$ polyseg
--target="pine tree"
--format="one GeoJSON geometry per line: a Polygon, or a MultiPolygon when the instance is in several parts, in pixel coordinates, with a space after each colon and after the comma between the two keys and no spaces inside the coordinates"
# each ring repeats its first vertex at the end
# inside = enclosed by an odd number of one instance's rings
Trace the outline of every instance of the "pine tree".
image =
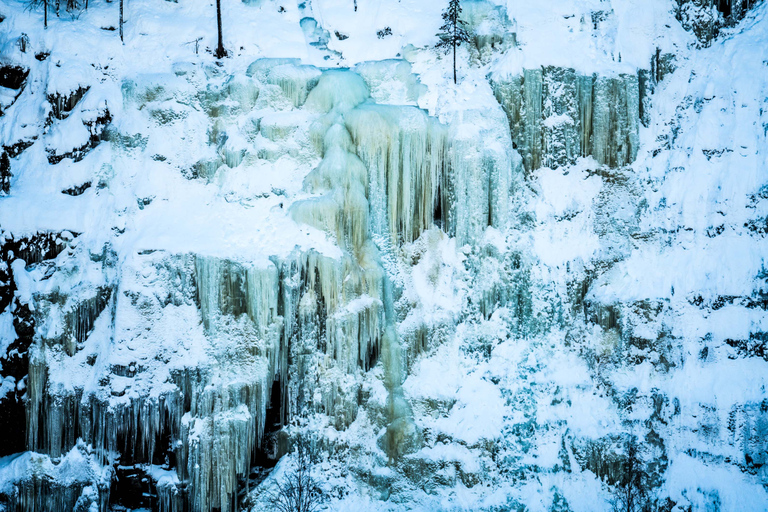
{"type": "Polygon", "coordinates": [[[460,0],[450,0],[447,8],[442,14],[444,24],[440,27],[440,31],[437,35],[441,40],[436,44],[436,48],[443,49],[447,52],[452,49],[453,53],[453,65],[454,83],[457,83],[456,49],[464,42],[469,42],[469,37],[465,27],[465,22],[459,18],[462,11],[460,0]]]}

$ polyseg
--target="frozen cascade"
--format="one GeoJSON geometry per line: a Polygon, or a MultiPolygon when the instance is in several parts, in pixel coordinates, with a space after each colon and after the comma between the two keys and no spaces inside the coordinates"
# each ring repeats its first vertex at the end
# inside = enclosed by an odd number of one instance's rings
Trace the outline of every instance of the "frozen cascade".
{"type": "Polygon", "coordinates": [[[508,116],[512,138],[522,156],[527,171],[546,166],[554,168],[572,163],[579,157],[593,156],[598,163],[612,167],[621,167],[634,161],[638,148],[640,105],[639,79],[637,74],[623,74],[613,77],[579,74],[575,70],[550,66],[538,69],[525,69],[521,75],[508,75],[493,72],[490,77],[496,97],[508,116]]]}
{"type": "Polygon", "coordinates": [[[433,224],[439,183],[445,176],[447,145],[445,127],[416,107],[366,104],[345,114],[345,122],[351,134],[359,155],[367,167],[369,176],[370,222],[372,233],[384,236],[389,234],[394,245],[415,240],[421,232],[433,224]]]}
{"type": "MultiPolygon", "coordinates": [[[[299,413],[303,403],[316,402],[341,428],[351,423],[356,414],[356,405],[351,401],[353,394],[346,390],[349,386],[347,375],[352,375],[361,370],[366,371],[375,363],[378,355],[382,324],[381,292],[383,272],[378,262],[378,252],[369,238],[368,228],[367,171],[363,163],[353,152],[354,146],[347,128],[339,122],[335,122],[327,130],[322,138],[323,161],[304,179],[304,190],[317,196],[295,203],[290,209],[294,219],[321,229],[335,237],[344,254],[335,274],[343,284],[339,301],[337,293],[329,297],[326,285],[312,286],[312,273],[305,291],[290,303],[299,305],[295,329],[286,328],[286,333],[297,332],[316,337],[318,346],[342,373],[338,375],[330,368],[312,377],[305,356],[299,358],[297,387],[292,393],[297,399],[295,412],[299,413]],[[323,381],[319,403],[301,388],[304,382],[312,378],[323,381]]],[[[327,72],[310,95],[307,104],[328,112],[326,124],[335,120],[341,113],[368,97],[367,88],[358,75],[343,71],[337,73],[327,72]],[[339,91],[337,85],[345,81],[351,81],[350,95],[339,91]]],[[[296,339],[299,349],[307,340],[296,339]]]]}
{"type": "MultiPolygon", "coordinates": [[[[219,165],[248,167],[252,140],[244,140],[231,124],[233,114],[259,108],[259,140],[283,144],[304,122],[316,147],[323,160],[304,178],[303,189],[307,197],[290,205],[290,215],[297,221],[326,231],[343,251],[341,257],[330,257],[313,250],[294,250],[291,256],[250,261],[197,254],[172,255],[152,250],[121,263],[121,275],[101,284],[95,296],[72,298],[65,309],[57,309],[53,298],[38,301],[40,315],[56,312],[63,328],[50,321],[31,354],[28,388],[28,448],[58,459],[82,439],[102,464],[157,465],[172,451],[178,479],[156,487],[163,509],[233,510],[238,480],[248,474],[253,455],[263,444],[267,407],[277,410],[279,425],[318,412],[328,416],[332,426],[344,430],[357,417],[363,373],[381,361],[387,393],[386,433],[378,442],[392,460],[421,447],[421,437],[401,388],[405,375],[403,348],[397,330],[392,285],[381,263],[380,250],[392,250],[437,224],[465,242],[488,225],[503,227],[515,153],[489,136],[499,124],[495,118],[485,122],[478,111],[445,126],[414,106],[374,104],[367,83],[397,79],[406,84],[401,92],[411,102],[420,89],[417,79],[403,75],[409,67],[404,61],[360,65],[360,72],[333,70],[322,72],[290,60],[262,60],[249,67],[250,80],[228,79],[220,90],[212,87],[197,95],[213,121],[208,143],[218,147],[219,157],[205,177],[213,179],[219,165]],[[67,382],[60,372],[75,360],[89,373],[88,386],[67,382]],[[162,326],[163,319],[172,316],[190,331],[176,334],[162,326]],[[170,356],[164,347],[178,343],[172,336],[184,338],[189,351],[170,356]],[[232,105],[221,107],[230,94],[236,97],[232,105]]],[[[124,90],[126,100],[141,106],[170,101],[178,93],[166,88],[135,84],[124,90]]]]}
{"type": "MultiPolygon", "coordinates": [[[[327,131],[323,143],[324,160],[305,180],[305,191],[326,195],[297,203],[292,211],[296,219],[326,230],[335,236],[350,261],[343,281],[355,276],[356,271],[376,277],[371,283],[358,298],[347,303],[344,313],[332,315],[328,322],[328,340],[334,355],[350,354],[340,359],[348,361],[345,373],[351,373],[352,355],[365,360],[362,369],[367,371],[380,347],[385,373],[385,385],[388,391],[388,428],[381,445],[392,459],[418,448],[419,433],[402,393],[402,354],[396,331],[391,285],[379,261],[378,251],[370,240],[369,226],[379,226],[379,233],[397,233],[401,226],[396,224],[398,206],[411,210],[409,205],[423,197],[422,191],[431,189],[437,170],[423,163],[426,141],[417,136],[428,132],[427,127],[430,121],[421,110],[405,107],[384,107],[368,104],[355,108],[357,100],[368,96],[360,91],[352,95],[329,95],[326,88],[349,74],[333,73],[327,82],[322,78],[306,103],[319,105],[337,119],[343,115],[343,121],[334,123],[327,131]],[[376,162],[360,150],[363,146],[381,158],[398,159],[391,167],[384,165],[372,169],[376,162]],[[378,199],[378,204],[370,209],[375,220],[368,222],[368,201],[366,196],[378,199]],[[418,185],[411,191],[411,160],[417,160],[413,174],[418,185]],[[412,129],[412,135],[400,135],[401,125],[412,129]],[[386,137],[382,145],[375,146],[374,142],[379,135],[386,137]],[[429,179],[428,188],[420,188],[420,180],[429,179]],[[390,222],[386,222],[387,198],[390,206],[390,222]],[[398,114],[405,114],[405,120],[398,126],[398,114]],[[363,160],[351,153],[356,147],[363,160]],[[322,93],[323,98],[312,98],[322,93]],[[387,175],[392,177],[387,185],[387,175]]],[[[421,203],[422,220],[419,228],[431,225],[434,198],[429,193],[427,204],[421,203]]],[[[327,404],[336,398],[332,392],[330,399],[324,389],[323,402],[327,404]]],[[[312,310],[318,301],[314,295],[307,303],[312,310]]],[[[406,236],[411,236],[410,222],[404,222],[406,236]]],[[[360,84],[352,77],[353,88],[360,84]]]]}
{"type": "Polygon", "coordinates": [[[274,59],[264,58],[256,61],[249,66],[246,74],[261,83],[278,86],[289,99],[294,107],[301,107],[306,100],[308,94],[317,83],[321,74],[320,70],[313,66],[301,64],[299,59],[274,59]]]}

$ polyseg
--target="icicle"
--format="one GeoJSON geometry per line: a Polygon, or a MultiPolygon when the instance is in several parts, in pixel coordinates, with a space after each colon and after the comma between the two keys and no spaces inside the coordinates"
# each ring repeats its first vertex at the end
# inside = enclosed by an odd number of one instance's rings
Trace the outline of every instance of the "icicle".
{"type": "MultiPolygon", "coordinates": [[[[95,296],[84,301],[76,305],[73,311],[70,312],[67,324],[71,326],[72,332],[69,338],[71,342],[84,343],[93,328],[95,322],[98,317],[105,308],[111,296],[111,289],[97,289],[95,296]]],[[[70,343],[65,347],[68,355],[72,356],[77,348],[70,343]]]]}
{"type": "Polygon", "coordinates": [[[530,171],[544,165],[552,167],[573,163],[578,156],[593,156],[599,163],[612,167],[619,167],[629,164],[636,158],[639,133],[640,97],[638,76],[622,74],[614,78],[576,74],[572,69],[552,67],[542,69],[525,69],[522,76],[493,76],[491,80],[495,95],[507,114],[512,138],[524,159],[525,170],[530,171]]]}
{"type": "Polygon", "coordinates": [[[450,128],[449,171],[445,172],[440,187],[441,194],[447,197],[441,198],[444,220],[443,227],[445,231],[456,238],[459,245],[477,242],[489,225],[502,230],[507,226],[508,200],[515,170],[514,163],[515,153],[509,142],[506,119],[501,109],[466,110],[452,122],[450,128]]]}
{"type": "Polygon", "coordinates": [[[444,128],[416,107],[397,107],[370,104],[359,107],[345,114],[346,123],[356,145],[358,154],[368,169],[371,228],[374,234],[389,235],[396,246],[399,239],[408,242],[413,241],[421,232],[432,224],[438,180],[442,175],[445,158],[446,142],[444,128]]]}
{"type": "Polygon", "coordinates": [[[317,84],[322,72],[314,66],[289,64],[283,64],[272,68],[267,78],[267,83],[278,85],[286,96],[290,99],[294,107],[299,107],[304,104],[309,93],[317,84]]]}

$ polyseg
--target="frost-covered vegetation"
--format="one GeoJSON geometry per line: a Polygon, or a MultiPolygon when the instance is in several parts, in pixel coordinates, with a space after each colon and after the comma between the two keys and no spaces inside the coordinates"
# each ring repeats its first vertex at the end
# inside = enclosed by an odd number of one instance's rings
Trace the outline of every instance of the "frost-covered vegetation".
{"type": "Polygon", "coordinates": [[[93,511],[150,509],[162,511],[340,510],[755,511],[768,509],[768,88],[768,4],[747,0],[554,0],[547,2],[463,0],[452,25],[466,32],[448,56],[435,48],[448,2],[348,0],[218,2],[214,5],[158,1],[65,3],[2,0],[0,15],[0,511],[93,511]]]}

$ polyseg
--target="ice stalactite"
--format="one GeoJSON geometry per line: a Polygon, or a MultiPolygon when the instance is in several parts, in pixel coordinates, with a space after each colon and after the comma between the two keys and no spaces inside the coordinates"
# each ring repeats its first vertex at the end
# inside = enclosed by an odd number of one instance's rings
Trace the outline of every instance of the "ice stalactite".
{"type": "Polygon", "coordinates": [[[51,115],[57,119],[61,120],[65,119],[87,92],[89,88],[87,87],[78,87],[76,90],[66,93],[57,92],[48,94],[47,98],[49,103],[51,106],[51,115]]]}
{"type": "Polygon", "coordinates": [[[370,225],[373,233],[380,236],[389,236],[394,246],[415,240],[422,232],[433,224],[435,206],[440,179],[444,176],[447,152],[447,140],[445,127],[416,107],[365,104],[345,114],[345,123],[351,134],[358,154],[367,167],[369,179],[370,225]]]}
{"type": "Polygon", "coordinates": [[[378,262],[378,253],[369,236],[368,174],[364,164],[354,152],[354,145],[342,118],[343,114],[369,97],[367,87],[359,76],[350,72],[343,71],[325,73],[307,100],[307,106],[327,113],[315,126],[316,136],[322,148],[323,160],[304,180],[304,190],[316,196],[295,203],[290,210],[294,219],[321,229],[335,237],[344,254],[339,261],[310,254],[300,256],[307,261],[295,266],[302,276],[290,299],[285,301],[286,323],[286,336],[293,336],[291,343],[298,364],[295,370],[292,413],[301,415],[302,410],[320,410],[333,418],[336,426],[343,428],[354,420],[357,411],[356,384],[351,377],[375,364],[378,355],[382,323],[381,294],[382,270],[378,262]],[[312,347],[307,345],[307,340],[314,340],[315,349],[325,354],[326,362],[319,362],[326,370],[319,373],[312,367],[312,347]],[[311,395],[305,384],[314,381],[318,387],[311,395]],[[295,314],[289,314],[291,305],[295,314]]]}
{"type": "Polygon", "coordinates": [[[112,476],[112,468],[102,466],[89,447],[81,442],[57,461],[52,460],[49,456],[28,452],[16,455],[10,458],[6,473],[11,475],[11,481],[4,483],[13,485],[12,491],[7,495],[0,492],[0,507],[8,512],[67,511],[90,511],[107,512],[110,493],[110,483],[112,476]]]}
{"type": "Polygon", "coordinates": [[[73,355],[77,349],[77,344],[81,344],[85,342],[92,329],[97,318],[107,306],[109,302],[111,294],[111,289],[107,288],[97,289],[94,296],[77,304],[69,314],[70,318],[66,324],[71,327],[72,332],[68,335],[65,349],[69,355],[73,355]]]}
{"type": "Polygon", "coordinates": [[[90,393],[84,396],[81,388],[71,391],[52,388],[48,382],[45,361],[35,360],[30,363],[28,417],[28,448],[57,458],[74,446],[79,437],[96,449],[96,454],[106,464],[111,454],[120,453],[122,462],[149,462],[154,458],[157,447],[156,442],[164,433],[179,431],[182,397],[175,391],[158,397],[147,397],[111,402],[107,396],[98,396],[90,393]]]}
{"type": "Polygon", "coordinates": [[[309,93],[317,84],[322,71],[313,66],[301,64],[299,59],[274,59],[264,58],[256,61],[249,66],[246,74],[261,83],[278,86],[289,99],[294,107],[299,107],[303,105],[309,93]]]}
{"type": "Polygon", "coordinates": [[[491,226],[502,230],[507,226],[509,198],[513,191],[516,178],[521,172],[520,159],[509,142],[509,134],[503,112],[496,110],[466,110],[450,123],[449,137],[448,164],[441,180],[438,199],[443,218],[442,228],[450,235],[456,237],[458,244],[477,243],[487,227],[491,226]]]}
{"type": "Polygon", "coordinates": [[[569,68],[545,67],[538,69],[525,69],[521,75],[492,74],[491,79],[495,94],[508,116],[513,141],[523,157],[525,168],[528,172],[545,165],[553,168],[573,163],[577,157],[593,156],[598,163],[612,167],[620,167],[631,163],[636,157],[638,148],[640,105],[639,79],[637,74],[623,74],[613,77],[580,74],[569,68]]]}

